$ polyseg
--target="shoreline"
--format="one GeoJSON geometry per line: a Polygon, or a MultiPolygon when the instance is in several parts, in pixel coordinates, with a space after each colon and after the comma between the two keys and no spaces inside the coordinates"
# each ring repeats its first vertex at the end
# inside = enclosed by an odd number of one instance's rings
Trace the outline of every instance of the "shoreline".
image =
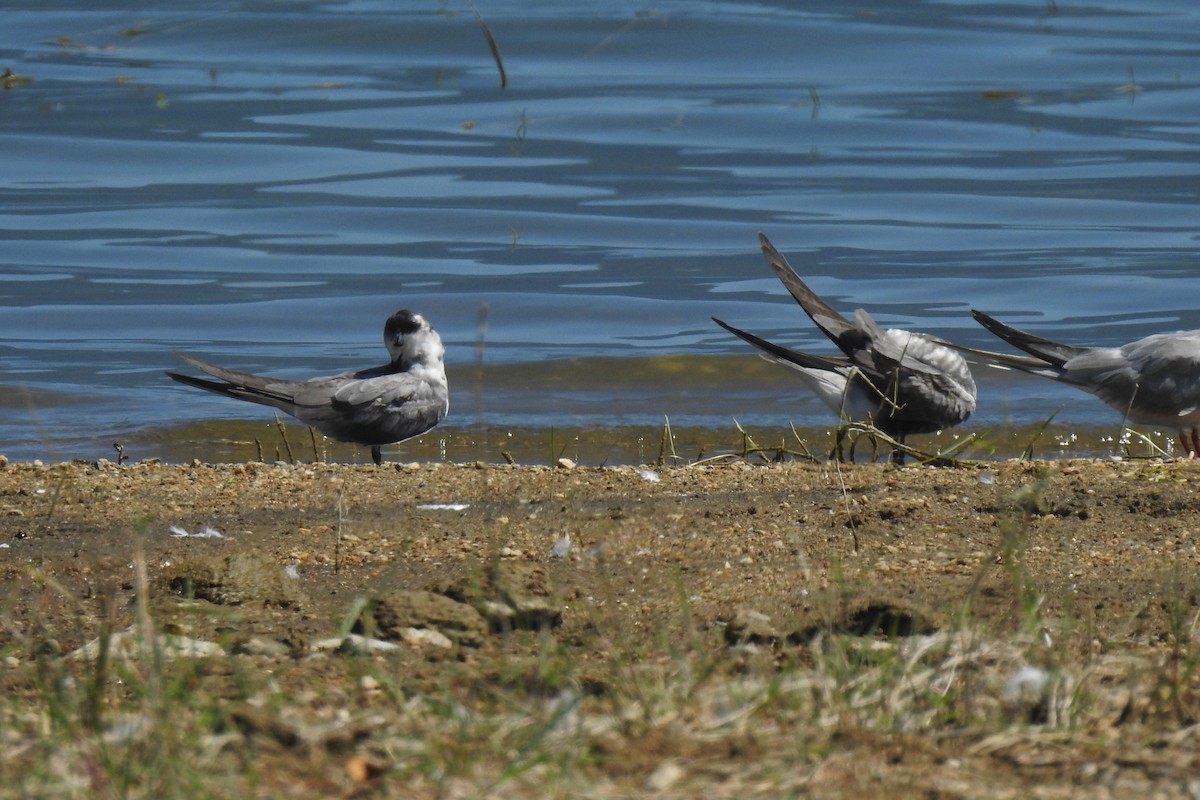
{"type": "MultiPolygon", "coordinates": [[[[479,426],[467,427],[445,424],[410,441],[383,447],[384,462],[483,462],[553,465],[563,456],[581,465],[689,464],[720,453],[734,454],[757,448],[767,457],[825,459],[833,448],[834,428],[831,424],[805,426],[744,424],[731,418],[726,426],[688,425],[666,418],[656,423],[581,427],[479,426]]],[[[30,454],[30,445],[0,451],[15,461],[116,461],[119,455],[130,463],[156,459],[164,463],[220,463],[273,462],[369,463],[368,449],[326,439],[305,426],[289,422],[238,419],[204,421],[132,432],[125,436],[94,437],[86,447],[80,443],[40,446],[41,455],[30,454]]],[[[1051,421],[1047,423],[980,425],[972,423],[936,434],[912,437],[910,445],[928,455],[947,453],[964,460],[992,462],[1021,456],[1030,448],[1034,458],[1053,460],[1080,458],[1148,458],[1172,455],[1179,445],[1172,432],[1124,429],[1119,425],[1069,425],[1051,421]]],[[[858,460],[870,460],[873,450],[869,437],[861,434],[855,455],[858,460]]],[[[886,460],[889,449],[880,445],[876,458],[886,460]]]]}

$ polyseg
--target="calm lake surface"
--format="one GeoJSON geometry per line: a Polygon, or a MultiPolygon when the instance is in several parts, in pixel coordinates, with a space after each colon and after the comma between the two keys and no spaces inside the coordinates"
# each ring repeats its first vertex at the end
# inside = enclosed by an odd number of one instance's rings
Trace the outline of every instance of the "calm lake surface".
{"type": "MultiPolygon", "coordinates": [[[[124,441],[132,458],[210,456],[211,421],[243,420],[272,429],[271,410],[188,390],[163,377],[180,349],[235,368],[300,377],[383,363],[382,321],[402,306],[425,313],[447,342],[453,399],[445,433],[661,426],[706,428],[828,426],[832,416],[794,380],[709,321],[712,315],[799,349],[833,352],[765,266],[755,234],[763,230],[818,292],[847,313],[864,306],[884,325],[932,332],[970,346],[1004,348],[968,317],[971,306],[1055,339],[1113,345],[1154,332],[1200,327],[1197,245],[1200,219],[1200,5],[1191,0],[1118,2],[504,3],[476,3],[502,54],[507,89],[470,5],[463,2],[206,2],[167,12],[131,2],[5,2],[0,67],[11,70],[0,103],[0,450],[18,460],[113,457],[112,441],[124,441]]],[[[1090,396],[1043,380],[987,371],[978,410],[964,431],[1035,425],[1056,413],[1055,424],[1120,434],[1120,416],[1090,396]]]]}

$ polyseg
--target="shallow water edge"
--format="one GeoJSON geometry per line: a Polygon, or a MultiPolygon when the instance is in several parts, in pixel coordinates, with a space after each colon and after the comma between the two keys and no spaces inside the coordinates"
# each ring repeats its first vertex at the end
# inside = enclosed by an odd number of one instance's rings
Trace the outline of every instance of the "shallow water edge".
{"type": "MultiPolygon", "coordinates": [[[[795,460],[825,461],[834,453],[835,431],[831,426],[782,427],[741,425],[733,420],[725,428],[675,426],[665,419],[662,424],[603,427],[460,427],[447,424],[420,437],[383,449],[385,462],[510,463],[525,465],[556,465],[562,458],[581,466],[650,465],[687,465],[705,461],[744,458],[752,462],[795,460]]],[[[80,460],[139,461],[153,458],[170,463],[314,462],[370,464],[369,449],[329,440],[306,426],[269,421],[213,420],[138,431],[118,440],[94,439],[88,456],[79,455],[80,460]]],[[[1124,430],[1119,426],[1039,424],[1003,428],[969,427],[911,439],[909,444],[922,453],[948,456],[967,462],[1028,457],[1049,460],[1076,458],[1147,458],[1175,456],[1179,449],[1172,436],[1161,432],[1124,430]]],[[[888,460],[891,448],[860,433],[852,433],[846,441],[845,456],[859,462],[888,460]]]]}

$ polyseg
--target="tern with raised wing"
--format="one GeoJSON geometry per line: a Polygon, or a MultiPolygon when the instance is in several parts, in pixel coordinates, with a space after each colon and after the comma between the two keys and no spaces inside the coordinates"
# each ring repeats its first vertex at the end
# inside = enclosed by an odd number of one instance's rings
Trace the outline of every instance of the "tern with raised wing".
{"type": "MultiPolygon", "coordinates": [[[[964,422],[976,407],[976,386],[967,364],[961,355],[941,340],[928,335],[901,330],[881,328],[863,308],[856,310],[853,321],[846,319],[812,291],[764,235],[759,233],[760,246],[771,268],[815,324],[836,344],[843,354],[826,356],[795,351],[768,341],[714,318],[718,325],[763,351],[764,357],[791,368],[816,395],[843,420],[870,422],[874,427],[902,444],[909,435],[935,432],[964,422]]],[[[901,464],[905,455],[899,449],[893,453],[893,460],[901,464]]]]}
{"type": "Polygon", "coordinates": [[[386,365],[304,380],[291,380],[261,376],[220,367],[183,353],[175,353],[182,361],[218,380],[166,372],[175,381],[222,395],[275,407],[334,439],[370,447],[374,463],[382,463],[381,447],[422,434],[436,426],[448,414],[448,387],[443,361],[445,351],[440,337],[421,314],[402,309],[389,317],[384,328],[384,340],[391,359],[386,365]]]}
{"type": "Polygon", "coordinates": [[[1178,431],[1179,442],[1189,458],[1195,458],[1200,448],[1200,330],[1156,334],[1116,347],[1075,346],[1052,341],[1009,326],[977,310],[971,310],[974,319],[996,336],[1029,355],[1019,356],[961,347],[957,349],[983,357],[999,365],[1042,376],[1088,391],[1135,423],[1168,427],[1178,431]]]}

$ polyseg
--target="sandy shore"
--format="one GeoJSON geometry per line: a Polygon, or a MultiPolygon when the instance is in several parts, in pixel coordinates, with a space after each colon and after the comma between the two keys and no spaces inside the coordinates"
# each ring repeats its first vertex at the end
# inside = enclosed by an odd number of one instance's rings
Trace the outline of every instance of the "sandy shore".
{"type": "MultiPolygon", "coordinates": [[[[152,631],[216,645],[223,666],[192,674],[224,732],[257,746],[252,758],[216,747],[198,767],[241,789],[248,763],[269,785],[305,796],[362,791],[408,796],[604,796],[648,791],[712,796],[800,791],[847,798],[897,785],[914,794],[972,797],[1187,795],[1200,765],[1192,732],[1200,707],[1193,636],[1200,575],[1199,465],[1182,461],[977,462],[950,469],[862,464],[733,464],[687,468],[556,468],[441,464],[366,466],[307,465],[5,464],[0,470],[0,543],[4,544],[6,673],[13,697],[8,728],[19,738],[38,735],[21,714],[45,713],[45,688],[28,673],[45,655],[73,665],[70,654],[107,631],[152,631]],[[511,719],[554,719],[553,702],[569,697],[578,726],[540,743],[537,762],[507,773],[529,730],[511,719]],[[482,722],[448,745],[444,717],[430,716],[416,734],[413,708],[429,696],[460,704],[482,722]],[[329,655],[320,643],[343,636],[356,622],[358,631],[401,646],[375,655],[329,655]],[[230,692],[228,681],[242,673],[274,676],[300,704],[276,701],[264,722],[263,686],[230,692]],[[348,743],[289,746],[331,718],[356,731],[348,743]]],[[[38,772],[33,791],[75,778],[67,764],[38,772]]]]}

